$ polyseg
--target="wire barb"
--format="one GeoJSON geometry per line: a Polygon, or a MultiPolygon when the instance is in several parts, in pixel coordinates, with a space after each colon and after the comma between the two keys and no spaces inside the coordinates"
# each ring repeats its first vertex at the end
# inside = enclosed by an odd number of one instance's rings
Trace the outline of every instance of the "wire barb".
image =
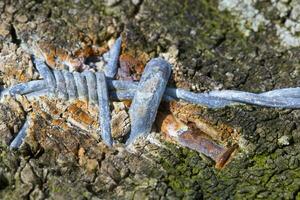
{"type": "MultiPolygon", "coordinates": [[[[128,145],[134,142],[136,138],[147,135],[150,131],[156,116],[158,107],[161,101],[176,101],[180,100],[212,108],[219,108],[242,103],[262,106],[284,108],[300,108],[300,87],[279,89],[274,90],[258,94],[247,92],[232,90],[228,90],[214,91],[202,93],[195,93],[178,88],[166,88],[171,72],[171,65],[165,60],[161,58],[151,59],[147,64],[139,82],[111,80],[116,76],[122,41],[120,36],[109,51],[102,56],[107,63],[103,72],[85,71],[81,73],[62,70],[50,69],[42,58],[38,56],[32,56],[33,63],[43,79],[44,80],[36,80],[25,83],[18,84],[9,88],[1,90],[0,99],[7,95],[25,95],[29,99],[43,96],[47,96],[55,98],[60,98],[64,100],[72,100],[77,99],[87,101],[91,105],[98,105],[99,111],[99,119],[101,130],[101,137],[108,146],[112,146],[113,144],[111,133],[110,121],[109,98],[113,99],[122,100],[133,99],[132,104],[129,110],[132,130],[126,143],[128,145]]],[[[22,143],[26,135],[26,130],[28,127],[28,119],[10,146],[12,148],[18,148],[22,143]]]]}

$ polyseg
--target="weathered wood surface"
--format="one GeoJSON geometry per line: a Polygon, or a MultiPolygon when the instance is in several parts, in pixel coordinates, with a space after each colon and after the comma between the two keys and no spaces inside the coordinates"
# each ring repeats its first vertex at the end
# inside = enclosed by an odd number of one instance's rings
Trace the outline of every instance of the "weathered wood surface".
{"type": "MultiPolygon", "coordinates": [[[[37,199],[101,199],[106,198],[133,199],[180,199],[184,197],[188,199],[210,198],[230,199],[253,198],[288,199],[299,198],[300,176],[300,110],[262,108],[253,106],[237,106],[220,109],[207,109],[186,104],[162,105],[184,121],[199,122],[202,128],[211,132],[214,139],[222,145],[230,145],[236,141],[240,146],[230,163],[222,170],[215,169],[213,162],[194,151],[166,142],[157,134],[153,136],[161,142],[161,146],[141,141],[140,148],[136,147],[136,153],[127,152],[121,144],[109,150],[99,139],[96,131],[99,125],[97,120],[98,110],[79,100],[71,104],[43,99],[31,103],[19,96],[17,100],[9,98],[0,104],[0,199],[18,199],[22,198],[37,199]],[[26,118],[26,112],[31,120],[25,146],[18,152],[10,152],[7,145],[20,129],[26,118]]],[[[237,4],[230,8],[225,0],[185,1],[120,0],[92,1],[75,1],[66,3],[62,1],[13,1],[5,0],[0,2],[0,84],[6,87],[22,82],[39,79],[39,75],[31,62],[29,54],[23,50],[23,44],[33,44],[36,40],[43,51],[47,53],[47,64],[60,69],[64,67],[60,59],[64,59],[78,67],[82,58],[95,52],[102,54],[122,32],[127,40],[123,52],[138,59],[143,65],[151,58],[161,54],[173,64],[172,79],[170,85],[198,91],[206,91],[214,89],[236,89],[253,92],[262,92],[277,88],[300,86],[300,47],[299,31],[295,28],[300,17],[295,8],[300,6],[298,0],[286,1],[258,2],[247,7],[242,5],[247,1],[239,0],[237,4]],[[242,14],[255,10],[259,13],[249,16],[242,14]]],[[[128,113],[125,106],[119,103],[113,105],[113,137],[120,141],[129,131],[128,113]]]]}

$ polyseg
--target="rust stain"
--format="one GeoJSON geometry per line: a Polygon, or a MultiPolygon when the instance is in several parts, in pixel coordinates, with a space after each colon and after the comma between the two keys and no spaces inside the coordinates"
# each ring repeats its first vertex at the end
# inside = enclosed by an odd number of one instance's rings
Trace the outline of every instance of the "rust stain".
{"type": "MultiPolygon", "coordinates": [[[[236,144],[229,148],[225,148],[226,142],[229,138],[234,141],[238,140],[238,136],[235,132],[233,128],[225,124],[212,125],[208,120],[199,117],[199,113],[204,109],[199,106],[187,104],[182,105],[176,102],[167,103],[167,110],[169,110],[174,114],[165,114],[158,111],[157,118],[157,123],[165,137],[168,141],[175,142],[199,152],[203,153],[213,159],[216,163],[216,168],[222,169],[232,158],[233,153],[238,147],[236,144]],[[222,142],[225,144],[223,147],[214,141],[222,142]]],[[[60,119],[53,119],[51,115],[57,116],[63,113],[63,117],[67,118],[70,117],[76,121],[87,125],[98,126],[97,117],[93,116],[93,111],[89,112],[88,103],[77,100],[67,107],[66,110],[61,110],[55,106],[55,102],[44,99],[50,113],[40,111],[39,115],[52,125],[59,126],[64,130],[63,133],[51,130],[51,138],[45,134],[40,139],[45,147],[50,144],[60,146],[58,149],[64,148],[76,154],[84,154],[85,152],[78,152],[78,146],[82,145],[82,138],[77,138],[71,134],[71,129],[66,122],[66,120],[60,119]],[[70,140],[59,145],[59,141],[63,138],[65,142],[65,138],[70,140]]],[[[60,64],[67,63],[77,69],[84,64],[84,58],[101,55],[108,50],[103,47],[96,48],[92,46],[87,46],[77,50],[72,54],[63,49],[54,47],[49,44],[41,43],[39,46],[49,66],[56,67],[60,64]]],[[[139,80],[144,70],[145,64],[149,59],[149,55],[144,52],[132,49],[126,51],[126,44],[122,44],[123,50],[119,59],[120,63],[120,68],[126,72],[128,76],[134,76],[134,80],[139,80]]],[[[26,78],[25,74],[21,71],[10,72],[18,76],[22,80],[26,78]]],[[[90,161],[90,166],[92,170],[96,165],[95,161],[90,161]]],[[[131,105],[131,101],[123,101],[127,108],[131,105]]]]}
{"type": "Polygon", "coordinates": [[[64,121],[65,120],[59,119],[53,119],[52,122],[53,125],[56,126],[60,126],[64,121]]]}
{"type": "Polygon", "coordinates": [[[156,119],[156,123],[168,141],[174,142],[176,141],[175,137],[179,135],[181,133],[188,130],[188,127],[183,123],[177,119],[171,114],[166,114],[162,112],[158,112],[157,115],[156,119]]]}
{"type": "Polygon", "coordinates": [[[67,109],[65,113],[65,115],[71,116],[71,118],[72,118],[77,121],[77,122],[82,123],[86,125],[90,125],[95,126],[97,123],[93,116],[86,112],[88,109],[87,105],[85,102],[78,100],[75,101],[75,102],[70,105],[67,109]]]}
{"type": "Polygon", "coordinates": [[[55,119],[49,119],[48,113],[41,110],[36,110],[36,112],[32,114],[31,118],[32,120],[31,126],[29,128],[28,133],[29,135],[31,146],[35,147],[40,146],[44,149],[47,149],[57,153],[66,155],[70,153],[76,156],[80,147],[84,147],[86,149],[92,146],[97,146],[97,141],[93,138],[89,136],[82,134],[73,134],[77,130],[69,126],[67,122],[63,118],[55,119]],[[59,125],[59,129],[55,128],[59,125]]]}
{"type": "Polygon", "coordinates": [[[127,109],[129,109],[132,102],[132,100],[126,100],[122,101],[127,109]]]}
{"type": "Polygon", "coordinates": [[[75,119],[80,121],[88,125],[92,125],[94,122],[94,121],[88,114],[81,110],[80,110],[76,118],[75,119]]]}
{"type": "Polygon", "coordinates": [[[27,82],[31,79],[29,79],[27,73],[26,75],[25,69],[21,69],[15,66],[13,67],[5,66],[3,72],[4,70],[7,75],[7,76],[11,77],[15,77],[18,81],[23,82],[27,82]]]}
{"type": "Polygon", "coordinates": [[[222,154],[217,158],[215,167],[218,169],[222,169],[223,168],[233,159],[234,153],[238,148],[238,144],[235,144],[231,147],[230,147],[222,154]]]}
{"type": "Polygon", "coordinates": [[[84,58],[88,57],[97,56],[101,55],[107,51],[108,51],[108,49],[104,47],[95,47],[87,46],[87,47],[80,49],[76,50],[74,54],[75,57],[84,58]]]}
{"type": "Polygon", "coordinates": [[[74,53],[69,52],[66,50],[62,48],[55,47],[55,46],[45,42],[40,42],[37,46],[37,51],[44,57],[47,64],[53,68],[64,68],[64,64],[70,66],[77,71],[80,71],[83,65],[86,58],[91,57],[99,56],[106,52],[108,49],[105,47],[97,47],[89,45],[86,45],[83,47],[74,51],[74,53]]]}
{"type": "Polygon", "coordinates": [[[227,146],[228,142],[235,143],[239,140],[239,130],[233,128],[229,125],[225,123],[219,122],[217,124],[213,123],[208,119],[203,117],[201,113],[206,113],[205,108],[197,105],[189,104],[185,104],[178,102],[171,102],[167,104],[166,105],[166,109],[167,108],[178,118],[185,123],[193,123],[196,127],[196,128],[200,130],[206,134],[214,140],[215,140],[222,143],[223,144],[227,146]]]}
{"type": "Polygon", "coordinates": [[[156,122],[158,126],[165,135],[167,141],[176,142],[181,145],[197,151],[209,157],[214,160],[216,164],[215,167],[219,169],[223,168],[227,164],[230,159],[232,154],[238,146],[234,145],[228,149],[218,144],[213,140],[204,132],[196,128],[194,124],[187,125],[171,114],[166,114],[159,111],[156,122]]]}
{"type": "Polygon", "coordinates": [[[119,57],[120,66],[118,76],[119,74],[119,79],[125,79],[131,77],[133,81],[134,80],[139,80],[143,71],[145,66],[143,62],[142,62],[137,58],[136,58],[130,54],[126,53],[124,53],[119,57]],[[120,71],[124,72],[121,75],[120,71]]]}
{"type": "Polygon", "coordinates": [[[134,47],[132,47],[128,44],[132,44],[132,42],[128,41],[128,37],[127,37],[123,35],[122,42],[122,51],[119,59],[120,63],[120,68],[124,71],[129,73],[129,75],[133,75],[134,80],[139,80],[144,70],[146,63],[150,60],[151,56],[147,53],[141,50],[134,47]]]}

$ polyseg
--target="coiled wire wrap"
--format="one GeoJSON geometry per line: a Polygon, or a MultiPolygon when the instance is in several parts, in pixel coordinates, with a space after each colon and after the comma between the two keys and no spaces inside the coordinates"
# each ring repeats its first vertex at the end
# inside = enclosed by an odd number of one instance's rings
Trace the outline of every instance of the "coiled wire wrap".
{"type": "Polygon", "coordinates": [[[104,72],[96,72],[86,71],[82,73],[74,72],[72,73],[65,70],[54,70],[49,73],[53,73],[55,78],[55,82],[52,87],[56,86],[50,90],[54,91],[54,95],[65,100],[72,100],[77,99],[89,101],[88,102],[93,105],[98,104],[99,112],[99,119],[101,132],[101,136],[103,140],[109,146],[113,146],[113,141],[111,136],[110,119],[110,115],[108,93],[106,78],[104,72]]]}

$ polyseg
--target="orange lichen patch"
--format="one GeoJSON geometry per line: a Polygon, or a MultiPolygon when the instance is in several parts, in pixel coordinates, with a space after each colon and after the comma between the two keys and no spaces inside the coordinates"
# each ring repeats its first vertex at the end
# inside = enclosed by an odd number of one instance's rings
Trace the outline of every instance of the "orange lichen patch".
{"type": "Polygon", "coordinates": [[[5,85],[5,87],[7,87],[23,82],[27,82],[33,79],[35,79],[33,72],[34,72],[33,67],[30,60],[30,55],[26,54],[24,50],[18,47],[18,45],[10,43],[4,43],[0,52],[0,58],[1,56],[0,65],[0,81],[1,85],[5,85]]]}
{"type": "Polygon", "coordinates": [[[77,100],[69,106],[63,116],[68,117],[70,117],[81,124],[83,124],[86,126],[96,126],[98,123],[95,117],[91,116],[92,115],[87,112],[88,110],[88,106],[87,108],[86,102],[80,101],[81,100],[77,100]]]}
{"type": "Polygon", "coordinates": [[[4,67],[0,70],[5,73],[7,77],[14,77],[15,80],[16,78],[19,82],[23,82],[24,83],[30,81],[29,77],[28,79],[28,74],[26,74],[25,69],[21,69],[15,66],[2,66],[4,67]]]}
{"type": "Polygon", "coordinates": [[[132,102],[131,100],[123,100],[125,101],[121,101],[124,103],[125,107],[129,109],[130,106],[132,102]]]}
{"type": "Polygon", "coordinates": [[[84,59],[88,57],[95,56],[99,56],[103,54],[103,53],[107,51],[107,48],[102,47],[86,46],[80,49],[76,50],[75,50],[74,54],[71,53],[64,49],[60,48],[58,48],[50,44],[44,42],[40,42],[40,43],[36,45],[35,53],[40,54],[45,60],[47,64],[53,68],[58,68],[63,69],[65,65],[69,66],[72,70],[80,71],[82,67],[84,64],[84,59]]]}
{"type": "Polygon", "coordinates": [[[47,98],[48,97],[40,97],[41,100],[42,98],[41,104],[38,102],[34,103],[33,106],[37,106],[34,108],[39,109],[41,106],[42,103],[42,107],[46,109],[44,110],[47,110],[47,114],[53,116],[57,116],[61,114],[61,113],[65,111],[57,107],[56,102],[57,104],[57,102],[47,98]]]}
{"type": "Polygon", "coordinates": [[[138,79],[140,77],[144,70],[146,64],[150,59],[150,55],[145,52],[135,48],[132,48],[128,46],[128,42],[126,37],[123,37],[122,44],[122,50],[120,58],[120,66],[122,69],[122,65],[127,65],[129,68],[132,74],[136,74],[138,79]]]}
{"type": "Polygon", "coordinates": [[[144,69],[145,64],[135,57],[130,54],[126,53],[125,53],[121,55],[119,59],[120,64],[120,68],[123,72],[123,74],[118,73],[120,77],[118,78],[128,78],[126,77],[121,77],[124,76],[129,76],[127,77],[133,76],[134,78],[134,80],[139,80],[144,69]]]}
{"type": "Polygon", "coordinates": [[[58,119],[53,119],[51,123],[55,126],[59,126],[63,124],[65,121],[66,120],[58,119]]]}
{"type": "MultiPolygon", "coordinates": [[[[78,100],[68,101],[64,101],[59,99],[55,99],[47,97],[41,97],[37,99],[33,100],[26,104],[27,110],[31,110],[34,115],[37,115],[41,118],[47,121],[47,126],[54,127],[62,132],[62,134],[71,130],[75,132],[79,132],[87,136],[91,137],[97,141],[102,141],[100,140],[99,125],[98,106],[89,104],[85,101],[78,100]]],[[[115,139],[122,139],[130,130],[130,121],[124,105],[121,102],[118,103],[123,105],[118,107],[114,106],[114,109],[112,113],[112,134],[115,139]]],[[[62,144],[66,142],[64,138],[60,140],[62,144]]],[[[49,135],[46,137],[52,137],[52,132],[49,132],[49,135]]],[[[22,102],[22,105],[27,99],[25,98],[22,102]]],[[[77,134],[78,138],[81,137],[77,134]]],[[[48,142],[51,139],[47,139],[48,142]]]]}
{"type": "Polygon", "coordinates": [[[221,136],[221,140],[223,141],[230,137],[233,139],[231,140],[238,141],[239,139],[240,134],[240,130],[239,129],[235,129],[226,124],[222,123],[218,125],[218,129],[223,133],[221,136]]]}
{"type": "Polygon", "coordinates": [[[90,33],[83,32],[79,32],[77,36],[77,41],[79,41],[85,45],[89,45],[96,44],[96,42],[98,39],[98,38],[97,34],[89,32],[90,33]]]}
{"type": "Polygon", "coordinates": [[[44,42],[39,42],[41,43],[36,44],[34,51],[34,55],[35,54],[38,56],[42,56],[45,60],[48,65],[52,67],[54,67],[56,63],[55,60],[56,53],[56,49],[55,46],[44,42]]]}
{"type": "Polygon", "coordinates": [[[65,67],[63,65],[73,66],[71,67],[75,69],[76,69],[80,67],[83,64],[81,60],[70,55],[66,50],[54,47],[55,46],[47,45],[40,45],[40,48],[44,58],[45,58],[46,63],[50,66],[54,68],[61,68],[65,67]]]}
{"type": "Polygon", "coordinates": [[[60,124],[60,128],[64,131],[68,131],[70,128],[68,124],[64,122],[65,123],[60,124]]]}
{"type": "Polygon", "coordinates": [[[28,130],[28,137],[27,142],[29,142],[31,147],[35,149],[41,147],[46,150],[53,151],[59,153],[71,153],[76,156],[79,148],[82,147],[86,149],[92,146],[97,146],[97,142],[94,138],[90,136],[85,134],[81,134],[81,131],[76,128],[69,126],[67,122],[63,119],[54,119],[50,118],[48,114],[41,110],[37,110],[31,114],[30,119],[31,119],[30,126],[28,130]]]}
{"type": "Polygon", "coordinates": [[[74,102],[73,100],[71,107],[70,105],[68,109],[72,112],[76,111],[78,109],[76,108],[88,109],[88,103],[84,101],[79,100],[75,100],[74,102]]]}
{"type": "Polygon", "coordinates": [[[27,82],[28,80],[28,78],[26,74],[25,75],[25,71],[21,70],[23,71],[19,71],[16,76],[17,78],[18,76],[18,79],[22,82],[27,82]]]}
{"type": "Polygon", "coordinates": [[[129,54],[127,53],[125,53],[121,55],[119,59],[120,60],[120,64],[123,64],[129,66],[131,70],[141,73],[143,71],[144,67],[142,62],[136,58],[129,54]]]}
{"type": "Polygon", "coordinates": [[[91,124],[96,122],[88,115],[88,114],[81,110],[80,109],[78,113],[77,111],[78,117],[74,119],[77,119],[86,124],[92,125],[91,124]]]}
{"type": "Polygon", "coordinates": [[[98,116],[98,110],[92,108],[88,106],[86,102],[78,100],[72,102],[65,102],[57,100],[53,101],[53,99],[49,99],[46,97],[40,97],[41,101],[34,101],[31,103],[33,110],[42,110],[44,111],[39,113],[42,117],[51,121],[52,125],[59,126],[63,129],[68,129],[66,122],[68,122],[86,131],[92,129],[96,130],[99,124],[97,120],[98,116]]]}
{"type": "Polygon", "coordinates": [[[150,58],[149,54],[148,54],[143,51],[142,51],[135,46],[132,45],[136,43],[129,40],[133,39],[129,37],[127,37],[124,33],[122,36],[122,54],[125,53],[129,54],[137,58],[143,62],[144,63],[146,63],[150,58]]]}
{"type": "Polygon", "coordinates": [[[79,69],[83,64],[83,60],[79,58],[74,57],[68,53],[68,52],[63,49],[56,49],[55,54],[51,58],[54,63],[55,61],[55,66],[62,65],[66,65],[72,68],[73,69],[79,69]]]}
{"type": "Polygon", "coordinates": [[[88,57],[97,56],[101,55],[108,51],[108,49],[104,47],[94,47],[89,46],[85,47],[86,48],[76,50],[74,54],[75,57],[79,57],[84,58],[88,57]]]}

